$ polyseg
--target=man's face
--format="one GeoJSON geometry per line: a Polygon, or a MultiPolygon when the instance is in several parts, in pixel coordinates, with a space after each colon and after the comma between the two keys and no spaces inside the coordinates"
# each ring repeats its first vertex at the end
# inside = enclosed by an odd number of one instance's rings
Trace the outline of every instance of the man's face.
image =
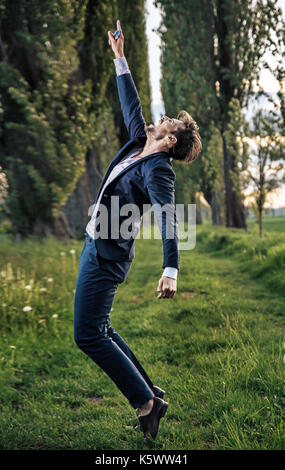
{"type": "Polygon", "coordinates": [[[157,141],[165,140],[165,143],[169,143],[172,141],[167,136],[173,136],[173,132],[181,128],[185,127],[184,123],[180,120],[168,117],[164,115],[156,126],[152,124],[145,126],[145,130],[147,137],[157,141]]]}

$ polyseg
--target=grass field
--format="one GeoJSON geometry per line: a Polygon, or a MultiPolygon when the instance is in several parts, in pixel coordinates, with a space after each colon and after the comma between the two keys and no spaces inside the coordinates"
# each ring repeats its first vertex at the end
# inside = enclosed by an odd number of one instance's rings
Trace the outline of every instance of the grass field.
{"type": "Polygon", "coordinates": [[[83,242],[61,243],[53,239],[46,239],[41,243],[30,240],[17,244],[3,234],[0,241],[1,279],[0,293],[1,325],[0,378],[1,384],[0,448],[5,449],[279,449],[284,448],[284,340],[284,276],[285,238],[280,227],[282,220],[273,232],[266,226],[264,241],[259,240],[252,225],[248,233],[220,228],[198,227],[196,249],[182,252],[177,295],[173,300],[156,300],[156,289],[161,270],[161,244],[159,240],[137,240],[136,257],[127,281],[119,287],[112,313],[113,326],[128,342],[155,383],[167,391],[168,411],[161,424],[157,440],[145,445],[142,433],[132,429],[137,420],[135,412],[106,375],[78,349],[73,340],[73,300],[78,260],[83,242]]]}
{"type": "MultiPolygon", "coordinates": [[[[263,227],[266,233],[267,232],[274,232],[285,233],[285,217],[265,217],[263,221],[263,227]]],[[[248,222],[249,230],[253,229],[254,225],[256,225],[256,232],[257,230],[257,223],[256,219],[249,219],[248,222]]]]}

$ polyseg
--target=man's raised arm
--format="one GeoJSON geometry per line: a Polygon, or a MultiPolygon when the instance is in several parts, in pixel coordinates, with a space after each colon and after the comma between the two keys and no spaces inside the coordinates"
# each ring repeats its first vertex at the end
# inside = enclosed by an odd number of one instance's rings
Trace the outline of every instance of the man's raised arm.
{"type": "Polygon", "coordinates": [[[142,114],[142,108],[136,87],[129,69],[127,61],[124,55],[124,39],[119,20],[117,20],[117,29],[120,33],[120,37],[116,40],[112,32],[108,30],[109,42],[115,55],[114,63],[116,68],[118,92],[125,124],[129,134],[130,138],[138,137],[146,137],[145,129],[145,121],[142,114]]]}

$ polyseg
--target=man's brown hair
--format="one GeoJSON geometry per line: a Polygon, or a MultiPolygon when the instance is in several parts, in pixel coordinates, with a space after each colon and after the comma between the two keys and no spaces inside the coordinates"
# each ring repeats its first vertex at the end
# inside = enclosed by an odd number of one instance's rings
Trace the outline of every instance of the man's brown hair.
{"type": "Polygon", "coordinates": [[[198,131],[199,127],[195,121],[190,115],[189,113],[182,109],[178,114],[177,119],[181,120],[185,124],[185,128],[180,129],[173,132],[177,139],[176,144],[171,148],[169,153],[172,158],[188,163],[190,163],[194,161],[202,150],[202,146],[201,137],[198,131]]]}

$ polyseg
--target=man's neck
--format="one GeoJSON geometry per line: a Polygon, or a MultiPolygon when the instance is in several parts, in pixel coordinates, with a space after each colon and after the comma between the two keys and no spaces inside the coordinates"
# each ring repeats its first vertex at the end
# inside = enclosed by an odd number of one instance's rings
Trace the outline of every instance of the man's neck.
{"type": "Polygon", "coordinates": [[[147,145],[147,141],[146,143],[140,154],[136,155],[135,158],[142,158],[153,153],[156,153],[161,151],[168,152],[168,151],[169,150],[164,147],[159,146],[151,144],[149,145],[147,145]]]}

